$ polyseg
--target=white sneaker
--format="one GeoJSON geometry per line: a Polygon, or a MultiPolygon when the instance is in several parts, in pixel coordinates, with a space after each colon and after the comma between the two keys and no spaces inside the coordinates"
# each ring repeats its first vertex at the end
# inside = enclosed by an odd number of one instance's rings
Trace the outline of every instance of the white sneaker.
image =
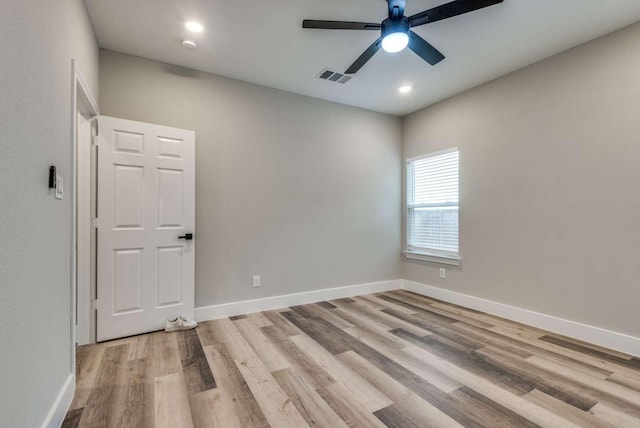
{"type": "Polygon", "coordinates": [[[166,320],[165,332],[171,332],[175,331],[188,330],[197,327],[198,323],[194,320],[189,321],[185,317],[179,316],[173,320],[166,320]]]}

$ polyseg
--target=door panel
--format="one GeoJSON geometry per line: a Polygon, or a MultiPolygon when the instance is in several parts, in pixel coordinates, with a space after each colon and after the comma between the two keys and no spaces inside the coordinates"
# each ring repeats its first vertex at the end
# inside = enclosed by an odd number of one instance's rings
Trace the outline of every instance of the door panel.
{"type": "Polygon", "coordinates": [[[114,165],[114,185],[115,189],[114,206],[114,228],[117,229],[143,228],[144,174],[144,166],[114,165]]]}
{"type": "Polygon", "coordinates": [[[98,181],[98,227],[97,340],[102,341],[162,329],[166,319],[181,315],[194,318],[194,242],[182,240],[178,237],[195,231],[195,158],[194,153],[195,133],[190,131],[108,117],[99,117],[98,181]]]}

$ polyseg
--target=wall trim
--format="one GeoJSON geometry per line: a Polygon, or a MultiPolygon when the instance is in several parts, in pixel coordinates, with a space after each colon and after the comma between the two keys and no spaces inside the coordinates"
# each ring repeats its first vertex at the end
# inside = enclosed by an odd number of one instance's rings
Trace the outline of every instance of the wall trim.
{"type": "Polygon", "coordinates": [[[402,279],[391,280],[325,289],[311,291],[307,292],[283,295],[252,300],[234,302],[217,305],[195,308],[195,319],[198,321],[204,321],[270,310],[285,308],[291,306],[314,303],[329,300],[394,290],[402,288],[402,279]]]}
{"type": "Polygon", "coordinates": [[[59,428],[62,424],[72,401],[75,391],[75,376],[72,372],[67,378],[58,394],[58,395],[42,425],[42,428],[59,428]]]}
{"type": "Polygon", "coordinates": [[[498,316],[583,341],[636,356],[640,356],[640,338],[609,330],[564,319],[509,305],[465,294],[407,280],[402,280],[402,288],[416,293],[498,316]]]}

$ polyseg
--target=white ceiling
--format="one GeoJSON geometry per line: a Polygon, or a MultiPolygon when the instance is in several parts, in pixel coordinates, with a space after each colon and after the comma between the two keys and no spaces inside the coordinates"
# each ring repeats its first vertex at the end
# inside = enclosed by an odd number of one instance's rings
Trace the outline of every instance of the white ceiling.
{"type": "MultiPolygon", "coordinates": [[[[331,83],[314,78],[325,67],[342,72],[380,35],[375,31],[347,31],[303,30],[300,25],[303,19],[345,20],[379,22],[386,17],[386,1],[380,0],[85,0],[100,47],[208,72],[301,94],[397,115],[404,115],[483,83],[626,26],[640,20],[640,0],[511,0],[476,12],[416,28],[416,32],[444,53],[447,59],[433,67],[422,61],[408,49],[398,54],[379,53],[345,85],[331,83]],[[205,25],[205,32],[195,36],[184,29],[184,22],[191,18],[205,25]],[[199,43],[196,51],[183,48],[179,42],[188,37],[199,43]],[[400,95],[396,89],[403,84],[412,84],[414,89],[410,94],[400,95]]],[[[407,0],[407,15],[442,4],[448,0],[407,0]]]]}

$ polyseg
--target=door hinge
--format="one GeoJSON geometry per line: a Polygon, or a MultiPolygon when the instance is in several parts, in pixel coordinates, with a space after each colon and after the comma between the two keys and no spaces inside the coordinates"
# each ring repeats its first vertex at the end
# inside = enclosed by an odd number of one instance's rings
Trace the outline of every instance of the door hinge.
{"type": "Polygon", "coordinates": [[[99,136],[97,135],[92,135],[91,140],[93,146],[98,147],[99,145],[99,136]]]}
{"type": "Polygon", "coordinates": [[[91,221],[91,227],[96,228],[100,227],[99,226],[99,219],[97,218],[92,218],[91,221]]]}
{"type": "Polygon", "coordinates": [[[93,299],[90,306],[92,310],[97,310],[98,300],[99,299],[93,299]]]}

